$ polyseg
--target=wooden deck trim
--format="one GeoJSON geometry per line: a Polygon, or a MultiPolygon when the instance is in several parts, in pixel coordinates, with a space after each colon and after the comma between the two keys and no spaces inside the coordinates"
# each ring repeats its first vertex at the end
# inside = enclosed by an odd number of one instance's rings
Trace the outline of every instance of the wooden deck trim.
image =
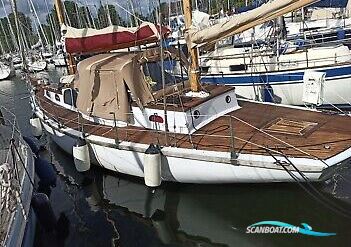
{"type": "MultiPolygon", "coordinates": [[[[251,144],[250,142],[256,143],[260,145],[283,153],[289,157],[300,157],[307,158],[316,157],[319,159],[327,159],[347,149],[351,146],[351,128],[347,127],[350,122],[350,118],[339,116],[335,116],[325,115],[311,111],[304,111],[286,107],[277,107],[270,105],[266,105],[243,101],[238,101],[242,108],[236,111],[232,112],[227,116],[223,116],[208,124],[191,135],[168,133],[168,143],[173,146],[183,148],[228,152],[232,151],[229,125],[229,116],[231,116],[242,119],[254,125],[260,130],[270,122],[279,117],[312,122],[317,122],[318,126],[302,136],[295,136],[276,133],[269,133],[273,136],[289,143],[299,149],[311,154],[311,157],[291,147],[266,136],[259,131],[252,128],[236,120],[233,121],[235,140],[235,151],[240,153],[261,154],[267,155],[265,150],[256,146],[251,144]]],[[[162,146],[165,146],[165,133],[133,126],[119,127],[117,136],[114,128],[97,124],[84,119],[80,118],[80,122],[84,125],[84,131],[89,135],[95,135],[118,140],[145,144],[156,143],[162,146]]],[[[76,112],[61,107],[45,98],[43,94],[43,90],[39,90],[36,95],[37,100],[48,116],[68,127],[76,130],[80,129],[77,122],[78,116],[76,112]]]]}

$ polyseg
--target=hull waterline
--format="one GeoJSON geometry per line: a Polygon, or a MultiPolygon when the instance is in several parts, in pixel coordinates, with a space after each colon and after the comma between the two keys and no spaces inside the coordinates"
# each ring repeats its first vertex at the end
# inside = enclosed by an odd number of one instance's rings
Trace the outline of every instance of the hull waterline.
{"type": "MultiPolygon", "coordinates": [[[[274,159],[266,155],[267,162],[261,158],[252,156],[243,158],[242,163],[245,165],[230,164],[223,162],[219,162],[221,158],[216,159],[212,157],[212,161],[206,160],[206,157],[202,160],[196,156],[191,159],[183,153],[187,151],[174,148],[170,151],[165,149],[172,149],[170,146],[161,150],[169,155],[163,155],[162,176],[162,180],[166,181],[186,183],[256,183],[279,182],[295,182],[295,180],[283,169],[274,163],[274,159]],[[257,159],[257,162],[252,161],[253,157],[257,159]]],[[[127,144],[131,150],[122,147],[121,143],[119,149],[114,143],[115,140],[101,140],[105,138],[89,136],[88,138],[91,156],[95,164],[112,171],[138,177],[144,177],[143,164],[144,151],[147,149],[147,145],[142,146],[135,143],[131,143],[127,144]]],[[[61,128],[53,121],[46,118],[45,122],[41,112],[36,112],[40,118],[45,130],[56,144],[66,152],[72,155],[72,150],[78,138],[81,138],[81,133],[72,129],[65,128],[61,128]]],[[[293,158],[291,160],[303,173],[310,181],[321,181],[321,176],[325,168],[324,164],[309,165],[313,160],[293,158]]],[[[296,172],[292,173],[301,179],[301,176],[296,172]]],[[[215,152],[208,155],[215,155],[215,152]]],[[[240,164],[240,155],[238,161],[240,164]]],[[[322,178],[327,180],[327,177],[322,178]]]]}

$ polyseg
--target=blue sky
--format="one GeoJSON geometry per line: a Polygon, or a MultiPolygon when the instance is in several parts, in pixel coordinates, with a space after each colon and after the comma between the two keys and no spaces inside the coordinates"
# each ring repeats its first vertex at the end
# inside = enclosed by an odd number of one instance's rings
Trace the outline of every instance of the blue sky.
{"type": "MultiPolygon", "coordinates": [[[[118,4],[125,7],[127,6],[128,0],[72,0],[80,5],[87,5],[91,8],[95,8],[92,6],[99,6],[101,1],[103,5],[104,4],[108,3],[116,6],[117,9],[121,16],[125,16],[126,15],[125,11],[117,7],[117,3],[118,4]]],[[[45,22],[45,17],[47,13],[46,1],[50,9],[53,5],[55,0],[45,0],[32,0],[35,6],[37,12],[42,22],[45,22]]],[[[141,11],[147,14],[148,10],[149,3],[156,5],[159,0],[131,0],[134,2],[134,6],[136,6],[136,11],[141,11]]],[[[18,10],[28,15],[31,15],[28,3],[28,0],[17,0],[18,10]]],[[[5,8],[7,14],[11,13],[10,0],[0,0],[4,2],[5,8]]],[[[5,12],[1,4],[0,7],[0,17],[5,17],[5,12]]],[[[167,0],[160,0],[163,2],[167,0]]],[[[94,10],[92,13],[96,12],[94,10]]],[[[32,20],[34,18],[31,16],[32,20]]]]}

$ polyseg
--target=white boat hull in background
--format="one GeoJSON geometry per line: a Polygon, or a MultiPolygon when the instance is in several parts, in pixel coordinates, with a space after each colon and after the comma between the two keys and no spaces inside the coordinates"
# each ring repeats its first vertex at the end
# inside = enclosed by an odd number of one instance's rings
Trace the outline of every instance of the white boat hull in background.
{"type": "Polygon", "coordinates": [[[64,57],[62,56],[64,55],[57,55],[59,56],[54,56],[52,59],[53,62],[56,67],[61,67],[66,66],[66,62],[64,57]]]}
{"type": "Polygon", "coordinates": [[[213,53],[215,57],[207,56],[203,56],[202,66],[208,67],[208,72],[204,72],[202,78],[202,82],[206,83],[221,84],[234,86],[238,95],[248,99],[272,102],[290,105],[304,105],[303,98],[303,78],[306,71],[325,72],[325,78],[323,94],[323,106],[329,106],[334,105],[341,106],[349,104],[351,92],[351,52],[346,46],[340,45],[333,46],[310,48],[307,53],[300,51],[291,53],[283,54],[279,57],[279,63],[276,61],[271,62],[269,55],[257,55],[253,57],[253,64],[249,63],[249,55],[245,54],[246,49],[228,48],[222,48],[213,53]],[[268,99],[263,95],[269,93],[268,99]],[[308,53],[308,60],[305,59],[308,53]]]}
{"type": "MultiPolygon", "coordinates": [[[[324,83],[324,89],[323,106],[327,107],[331,107],[331,104],[336,105],[341,107],[346,106],[350,107],[349,102],[350,102],[351,88],[351,75],[346,75],[341,77],[327,77],[324,83]]],[[[273,88],[271,92],[274,99],[273,102],[288,105],[304,105],[303,98],[303,80],[290,81],[287,81],[279,83],[272,83],[268,84],[273,88]]],[[[249,83],[249,78],[247,79],[248,83],[237,84],[223,83],[223,84],[235,86],[236,92],[239,96],[252,100],[257,99],[258,94],[260,100],[264,101],[262,96],[263,92],[264,84],[257,84],[253,85],[249,83]]],[[[228,81],[232,81],[236,79],[234,75],[225,75],[221,77],[221,80],[225,80],[225,78],[228,78],[228,81]]],[[[206,82],[210,82],[207,79],[206,82]]]]}
{"type": "Polygon", "coordinates": [[[30,62],[28,64],[28,70],[32,72],[39,72],[45,70],[47,67],[47,62],[42,60],[38,61],[30,62]]]}
{"type": "Polygon", "coordinates": [[[10,66],[5,64],[1,62],[0,63],[0,80],[3,80],[8,79],[15,75],[15,71],[13,66],[10,66]]]}

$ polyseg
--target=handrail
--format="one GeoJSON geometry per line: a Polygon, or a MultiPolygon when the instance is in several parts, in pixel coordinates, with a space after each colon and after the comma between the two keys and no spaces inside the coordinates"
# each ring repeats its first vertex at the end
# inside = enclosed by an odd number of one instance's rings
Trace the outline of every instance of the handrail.
{"type": "MultiPolygon", "coordinates": [[[[263,67],[264,71],[270,71],[265,69],[268,66],[279,66],[279,70],[285,71],[292,68],[292,66],[295,68],[299,68],[299,66],[303,66],[309,68],[316,66],[331,65],[343,64],[348,61],[338,61],[338,58],[351,58],[351,54],[349,55],[343,55],[326,58],[308,59],[310,58],[298,60],[279,61],[275,62],[270,61],[264,62],[259,62],[247,63],[244,56],[243,63],[233,64],[236,65],[243,65],[246,67],[241,70],[236,71],[247,71],[261,67],[263,67]]],[[[208,66],[213,69],[229,69],[229,65],[225,66],[216,64],[216,65],[208,66]]],[[[234,57],[224,58],[226,57],[219,57],[215,60],[226,60],[235,59],[234,57]]],[[[278,70],[278,68],[272,70],[278,70]]],[[[205,71],[204,74],[208,74],[205,71]]],[[[232,72],[237,72],[235,71],[229,71],[232,72]]],[[[257,56],[257,60],[258,58],[260,56],[257,56]]],[[[351,62],[351,59],[348,60],[351,62]]]]}
{"type": "MultiPolygon", "coordinates": [[[[327,165],[324,161],[314,155],[307,152],[301,149],[302,148],[311,146],[313,144],[303,145],[297,147],[255,126],[241,119],[234,116],[225,114],[226,115],[220,116],[228,119],[228,124],[219,126],[229,128],[229,134],[214,133],[219,130],[214,129],[210,131],[212,133],[201,133],[195,132],[190,135],[194,144],[194,149],[197,149],[202,146],[208,146],[212,144],[201,143],[202,138],[215,138],[218,142],[218,138],[223,138],[229,141],[225,143],[216,144],[216,146],[222,146],[222,148],[227,149],[236,156],[236,152],[240,153],[245,145],[249,144],[256,148],[247,149],[250,151],[255,151],[263,149],[261,148],[267,149],[266,146],[250,141],[250,139],[245,139],[234,135],[235,126],[233,126],[232,119],[241,122],[256,131],[261,133],[268,138],[284,145],[279,147],[280,150],[269,148],[268,149],[272,152],[279,155],[287,155],[282,152],[282,149],[288,149],[295,150],[296,152],[308,157],[318,160],[327,165]],[[242,142],[241,149],[236,151],[234,145],[235,140],[242,142]],[[193,140],[197,137],[200,140],[193,140]]],[[[45,113],[61,126],[68,124],[72,127],[66,126],[67,127],[78,130],[80,129],[79,125],[86,127],[98,127],[94,123],[79,122],[77,118],[69,119],[49,112],[45,109],[41,108],[45,113]]],[[[152,132],[155,134],[155,129],[145,129],[141,127],[129,126],[119,128],[120,133],[141,133],[152,132]]],[[[189,135],[177,133],[171,138],[174,143],[169,143],[170,146],[178,146],[178,141],[185,141],[185,137],[189,135]]],[[[101,129],[106,129],[103,134],[113,131],[114,126],[110,126],[99,124],[98,126],[101,129]]],[[[47,102],[56,108],[60,107],[52,102],[47,102]]],[[[209,117],[212,115],[200,115],[200,117],[209,117]]],[[[153,136],[157,139],[157,134],[153,136]]],[[[132,115],[132,113],[128,113],[127,115],[132,115]]],[[[161,130],[156,130],[158,133],[161,130]]]]}
{"type": "MultiPolygon", "coordinates": [[[[227,59],[225,60],[233,59],[237,59],[244,58],[242,59],[250,58],[251,55],[246,54],[248,53],[243,53],[241,54],[235,54],[218,56],[200,57],[200,61],[205,60],[220,60],[227,59]]],[[[271,55],[273,55],[273,53],[264,53],[266,51],[258,51],[254,53],[253,54],[253,58],[257,57],[268,57],[271,55]],[[264,54],[262,56],[261,53],[263,53],[264,54]]],[[[334,56],[336,55],[335,53],[330,58],[335,58],[351,57],[351,53],[349,54],[334,56]]],[[[325,60],[325,58],[316,58],[312,59],[309,59],[309,61],[314,61],[325,60]]],[[[305,61],[305,59],[301,60],[291,60],[294,61],[305,61]]],[[[302,50],[299,50],[297,51],[301,53],[305,51],[302,50]]],[[[285,55],[293,54],[295,53],[289,53],[285,55]]]]}

